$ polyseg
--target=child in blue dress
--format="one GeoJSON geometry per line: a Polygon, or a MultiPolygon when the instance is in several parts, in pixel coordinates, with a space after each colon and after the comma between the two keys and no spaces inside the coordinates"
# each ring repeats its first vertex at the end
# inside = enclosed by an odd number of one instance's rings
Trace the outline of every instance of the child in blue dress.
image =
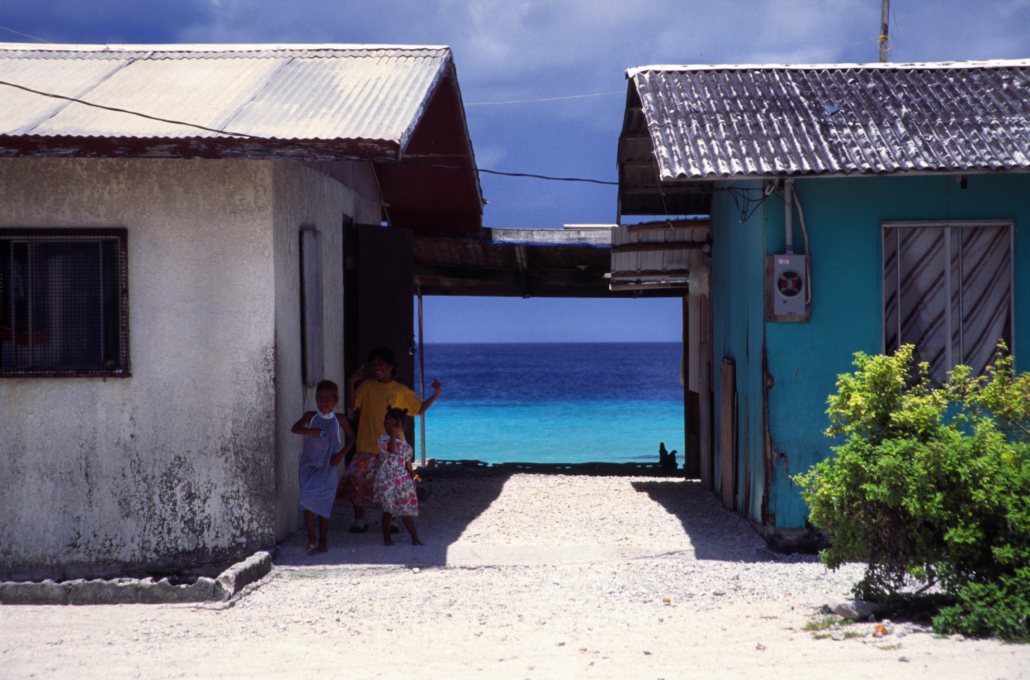
{"type": "Polygon", "coordinates": [[[298,479],[300,487],[300,505],[303,512],[309,540],[308,552],[327,553],[328,520],[334,503],[338,481],[338,466],[354,443],[353,433],[345,416],[335,413],[334,409],[339,401],[339,388],[333,381],[323,380],[316,386],[316,403],[318,410],[306,412],[291,428],[292,433],[306,436],[299,462],[298,479]],[[315,534],[314,518],[319,517],[320,537],[315,534]],[[341,435],[341,428],[345,434],[345,445],[341,448],[344,439],[341,435]]]}

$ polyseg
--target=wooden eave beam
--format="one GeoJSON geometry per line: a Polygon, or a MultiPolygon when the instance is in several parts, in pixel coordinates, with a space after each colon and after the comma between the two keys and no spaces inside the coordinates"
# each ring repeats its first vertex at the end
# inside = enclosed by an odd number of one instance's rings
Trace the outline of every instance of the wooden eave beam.
{"type": "Polygon", "coordinates": [[[396,155],[397,144],[391,142],[372,140],[273,140],[261,141],[233,138],[194,138],[190,139],[148,138],[104,138],[0,136],[0,157],[63,158],[76,157],[123,158],[194,158],[260,160],[343,161],[347,160],[370,161],[377,156],[396,155]]]}

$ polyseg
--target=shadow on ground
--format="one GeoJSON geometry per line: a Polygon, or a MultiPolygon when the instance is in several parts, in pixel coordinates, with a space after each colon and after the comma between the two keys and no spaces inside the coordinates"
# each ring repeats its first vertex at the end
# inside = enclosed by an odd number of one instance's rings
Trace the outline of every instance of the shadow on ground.
{"type": "Polygon", "coordinates": [[[696,559],[744,562],[774,562],[780,559],[766,544],[743,517],[724,508],[713,493],[704,489],[700,480],[674,479],[661,479],[631,482],[637,492],[644,493],[678,518],[693,545],[696,559]]]}
{"type": "Polygon", "coordinates": [[[349,507],[335,507],[330,518],[328,553],[310,554],[306,552],[307,540],[306,531],[302,528],[289,536],[278,546],[275,562],[278,566],[293,566],[371,564],[394,565],[446,565],[449,546],[455,543],[468,526],[497,499],[512,472],[494,469],[485,470],[458,470],[437,469],[420,472],[432,488],[430,496],[419,504],[419,516],[414,520],[420,537],[431,537],[424,546],[412,546],[410,536],[402,525],[399,533],[392,536],[394,546],[384,546],[380,510],[368,510],[369,531],[358,534],[348,533],[354,515],[349,507]]]}

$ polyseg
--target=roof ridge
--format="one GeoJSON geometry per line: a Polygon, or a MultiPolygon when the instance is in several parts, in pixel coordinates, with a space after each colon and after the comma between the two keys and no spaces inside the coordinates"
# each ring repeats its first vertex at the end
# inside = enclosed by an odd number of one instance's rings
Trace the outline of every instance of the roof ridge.
{"type": "Polygon", "coordinates": [[[906,70],[998,68],[1030,67],[1030,58],[1023,59],[1007,59],[967,61],[919,62],[894,63],[890,62],[854,63],[790,64],[732,64],[712,65],[696,64],[674,65],[650,65],[626,69],[626,77],[630,78],[641,72],[666,71],[684,72],[689,71],[774,70],[906,70]]]}
{"type": "Polygon", "coordinates": [[[0,51],[43,52],[64,52],[107,53],[115,54],[127,52],[194,52],[199,53],[238,52],[287,52],[291,51],[328,52],[348,51],[361,52],[429,52],[450,51],[450,47],[445,45],[402,45],[330,43],[294,44],[138,44],[62,44],[12,43],[0,42],[0,51]]]}

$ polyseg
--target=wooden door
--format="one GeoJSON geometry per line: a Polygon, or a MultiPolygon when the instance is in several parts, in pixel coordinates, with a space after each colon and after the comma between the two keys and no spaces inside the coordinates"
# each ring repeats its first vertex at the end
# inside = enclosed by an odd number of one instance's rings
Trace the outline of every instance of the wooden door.
{"type": "MultiPolygon", "coordinates": [[[[410,387],[414,386],[414,358],[409,349],[414,346],[413,324],[414,306],[413,297],[414,275],[413,235],[410,229],[358,224],[345,225],[344,253],[345,261],[344,298],[345,336],[345,367],[348,375],[366,362],[367,355],[373,349],[381,346],[390,348],[395,355],[398,381],[410,387]]],[[[405,437],[410,442],[415,442],[413,420],[409,420],[405,437]]],[[[366,372],[366,378],[371,378],[370,372],[366,372]]]]}
{"type": "Polygon", "coordinates": [[[712,390],[711,355],[709,338],[711,333],[710,303],[708,296],[701,296],[699,307],[700,326],[699,361],[700,370],[699,381],[699,420],[698,424],[699,438],[699,471],[703,489],[710,490],[714,488],[713,472],[714,460],[712,445],[712,390]]]}
{"type": "Polygon", "coordinates": [[[735,361],[725,358],[722,360],[720,429],[721,437],[721,496],[724,507],[733,511],[734,505],[736,450],[736,402],[735,379],[735,361]]]}

